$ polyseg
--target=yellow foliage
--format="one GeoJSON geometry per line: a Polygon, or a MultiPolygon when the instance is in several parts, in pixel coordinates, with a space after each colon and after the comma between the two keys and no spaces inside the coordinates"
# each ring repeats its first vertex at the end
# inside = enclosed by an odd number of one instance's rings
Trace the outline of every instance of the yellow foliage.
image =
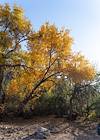
{"type": "Polygon", "coordinates": [[[89,62],[86,58],[85,60],[85,57],[79,53],[71,56],[70,57],[69,61],[66,62],[66,65],[67,69],[65,69],[69,76],[69,77],[73,78],[72,79],[75,83],[79,83],[89,81],[91,81],[94,77],[96,73],[95,69],[94,68],[89,62]]]}
{"type": "Polygon", "coordinates": [[[96,112],[94,111],[92,111],[88,117],[88,119],[95,119],[96,117],[96,112]]]}
{"type": "Polygon", "coordinates": [[[52,80],[55,78],[55,73],[64,74],[69,77],[76,83],[93,80],[91,79],[95,76],[95,71],[91,64],[85,58],[85,57],[80,54],[75,54],[75,56],[72,52],[72,46],[73,40],[69,33],[69,30],[63,29],[59,30],[55,25],[51,25],[48,23],[46,23],[40,27],[40,29],[36,32],[32,30],[30,22],[24,15],[24,13],[23,9],[15,5],[12,9],[8,4],[4,4],[6,5],[0,5],[0,27],[1,25],[0,32],[0,63],[3,64],[14,64],[12,65],[19,64],[27,66],[25,67],[17,67],[19,68],[12,70],[15,74],[13,78],[10,82],[8,88],[9,92],[17,92],[22,93],[26,89],[29,93],[33,88],[34,86],[42,80],[41,86],[48,88],[52,86],[53,84],[52,80]],[[23,46],[22,41],[23,41],[26,40],[25,45],[27,45],[28,50],[24,51],[22,50],[23,46]],[[11,51],[12,49],[12,53],[8,53],[11,51]],[[9,54],[11,55],[6,55],[9,54]]]}

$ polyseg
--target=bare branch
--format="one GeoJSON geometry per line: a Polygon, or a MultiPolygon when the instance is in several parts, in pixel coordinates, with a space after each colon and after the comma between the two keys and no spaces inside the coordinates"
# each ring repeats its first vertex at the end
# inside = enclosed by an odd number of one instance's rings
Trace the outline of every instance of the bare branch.
{"type": "MultiPolygon", "coordinates": [[[[43,77],[45,77],[54,63],[56,62],[57,58],[52,62],[53,63],[49,62],[49,66],[47,68],[45,73],[43,77]]],[[[50,61],[51,61],[51,60],[50,59],[50,61]]]]}
{"type": "Polygon", "coordinates": [[[17,48],[17,44],[18,45],[23,42],[29,39],[27,38],[25,38],[21,40],[16,43],[15,47],[6,53],[5,57],[7,57],[10,53],[14,52],[17,48]]]}

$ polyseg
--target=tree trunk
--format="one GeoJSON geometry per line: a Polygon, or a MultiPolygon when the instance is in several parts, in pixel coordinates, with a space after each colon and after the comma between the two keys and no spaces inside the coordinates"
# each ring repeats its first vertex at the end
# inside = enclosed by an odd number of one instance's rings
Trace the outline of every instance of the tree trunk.
{"type": "Polygon", "coordinates": [[[3,68],[0,68],[0,102],[3,103],[4,103],[5,99],[5,92],[3,90],[3,86],[2,83],[3,85],[3,80],[4,76],[3,78],[4,74],[3,68]]]}
{"type": "Polygon", "coordinates": [[[69,116],[70,120],[72,120],[73,110],[73,101],[76,97],[77,91],[77,85],[75,83],[74,88],[74,92],[73,90],[72,95],[69,102],[70,102],[69,112],[69,116]]]}
{"type": "MultiPolygon", "coordinates": [[[[48,80],[48,79],[58,73],[54,73],[45,78],[45,76],[39,81],[28,95],[29,96],[25,96],[24,100],[20,103],[18,109],[18,113],[19,115],[22,114],[25,107],[28,102],[32,99],[37,96],[36,89],[43,83],[48,80]]],[[[45,75],[46,75],[46,74],[45,73],[45,75]]]]}
{"type": "Polygon", "coordinates": [[[32,91],[29,95],[24,98],[24,99],[19,105],[17,113],[18,113],[18,116],[22,116],[24,112],[24,109],[26,105],[33,97],[32,96],[33,92],[32,91]]]}
{"type": "Polygon", "coordinates": [[[70,104],[69,111],[69,119],[72,120],[73,108],[73,94],[70,100],[70,104]]]}
{"type": "Polygon", "coordinates": [[[23,115],[25,106],[26,106],[28,102],[36,97],[40,97],[37,95],[43,91],[35,92],[35,88],[34,90],[31,90],[33,91],[29,93],[31,94],[27,94],[29,95],[25,97],[23,101],[19,104],[18,111],[19,112],[17,112],[19,116],[23,115]]]}

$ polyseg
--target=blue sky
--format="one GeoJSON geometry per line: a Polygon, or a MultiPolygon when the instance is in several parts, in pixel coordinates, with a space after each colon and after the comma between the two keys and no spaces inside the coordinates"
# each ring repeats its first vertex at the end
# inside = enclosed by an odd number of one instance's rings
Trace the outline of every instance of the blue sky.
{"type": "Polygon", "coordinates": [[[47,21],[48,21],[51,23],[55,23],[59,28],[63,26],[66,28],[70,29],[72,37],[74,38],[74,42],[73,49],[75,51],[79,51],[83,53],[88,59],[100,69],[100,0],[0,0],[0,2],[1,4],[6,3],[8,3],[12,5],[15,3],[23,7],[25,11],[25,15],[30,19],[33,25],[34,29],[38,29],[41,25],[47,21]]]}

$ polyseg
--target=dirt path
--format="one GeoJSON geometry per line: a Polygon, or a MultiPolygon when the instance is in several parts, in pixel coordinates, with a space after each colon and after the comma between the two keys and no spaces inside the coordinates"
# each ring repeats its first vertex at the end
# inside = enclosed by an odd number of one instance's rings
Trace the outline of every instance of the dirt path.
{"type": "Polygon", "coordinates": [[[46,140],[100,140],[100,136],[97,136],[96,131],[96,123],[92,123],[82,124],[78,122],[73,123],[69,123],[62,119],[55,118],[51,117],[47,117],[45,118],[36,118],[28,120],[24,120],[20,119],[16,120],[14,119],[10,121],[5,122],[1,122],[0,125],[0,140],[33,140],[32,135],[36,130],[38,128],[42,126],[48,128],[49,125],[53,125],[57,127],[59,131],[55,133],[52,133],[50,137],[46,140]]]}

